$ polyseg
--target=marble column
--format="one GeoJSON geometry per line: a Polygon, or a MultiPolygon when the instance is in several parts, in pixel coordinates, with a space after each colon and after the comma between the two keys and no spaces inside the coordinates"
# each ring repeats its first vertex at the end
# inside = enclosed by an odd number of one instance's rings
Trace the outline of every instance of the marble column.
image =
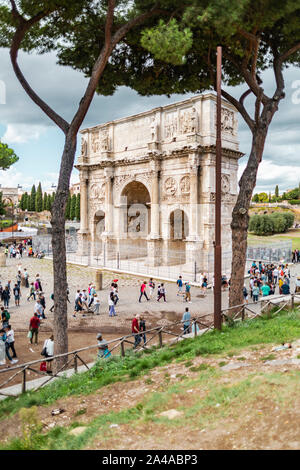
{"type": "Polygon", "coordinates": [[[159,265],[161,260],[161,248],[160,213],[160,161],[152,161],[150,166],[151,170],[152,181],[151,190],[151,232],[148,238],[147,249],[148,253],[147,262],[148,265],[155,266],[159,265]]]}
{"type": "Polygon", "coordinates": [[[88,217],[88,193],[87,189],[88,183],[88,171],[82,171],[80,175],[80,192],[81,196],[80,205],[80,229],[78,233],[78,249],[77,251],[80,256],[89,256],[89,243],[88,238],[89,234],[88,217]]]}
{"type": "Polygon", "coordinates": [[[108,236],[112,236],[113,232],[113,169],[109,168],[106,168],[105,171],[106,182],[105,195],[105,234],[108,236]]]}
{"type": "Polygon", "coordinates": [[[88,200],[87,193],[88,177],[87,173],[83,173],[80,178],[80,227],[80,231],[85,234],[88,230],[88,200]]]}
{"type": "Polygon", "coordinates": [[[189,229],[189,235],[186,240],[186,259],[187,263],[191,265],[192,270],[196,269],[199,264],[200,259],[201,255],[201,250],[202,244],[200,243],[199,224],[199,161],[198,156],[193,154],[189,157],[190,179],[190,206],[189,229]]]}

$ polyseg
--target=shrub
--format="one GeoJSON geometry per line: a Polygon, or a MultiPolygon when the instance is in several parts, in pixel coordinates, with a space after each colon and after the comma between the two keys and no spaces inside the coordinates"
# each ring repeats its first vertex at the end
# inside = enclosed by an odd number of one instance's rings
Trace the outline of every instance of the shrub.
{"type": "Polygon", "coordinates": [[[266,214],[260,215],[257,214],[251,217],[249,223],[249,231],[257,235],[267,235],[275,233],[281,233],[286,232],[289,228],[293,226],[294,220],[294,214],[290,212],[274,212],[270,215],[266,214]]]}

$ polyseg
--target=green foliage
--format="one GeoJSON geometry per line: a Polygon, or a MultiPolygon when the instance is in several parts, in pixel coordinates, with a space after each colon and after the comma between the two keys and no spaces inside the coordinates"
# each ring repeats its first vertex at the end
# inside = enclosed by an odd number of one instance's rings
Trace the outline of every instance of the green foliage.
{"type": "Polygon", "coordinates": [[[259,196],[257,193],[253,195],[252,200],[253,202],[258,203],[259,203],[259,196]]]}
{"type": "Polygon", "coordinates": [[[47,209],[47,205],[48,197],[46,191],[43,196],[43,211],[46,211],[47,209]]]}
{"type": "Polygon", "coordinates": [[[77,221],[80,221],[80,194],[79,192],[76,196],[76,200],[75,213],[75,217],[77,221]]]}
{"type": "Polygon", "coordinates": [[[5,215],[6,211],[5,210],[5,205],[3,199],[3,194],[4,193],[0,192],[0,215],[5,215]]]}
{"type": "MultiPolygon", "coordinates": [[[[31,391],[21,395],[18,399],[11,397],[0,402],[0,418],[14,413],[23,408],[50,404],[63,397],[75,395],[88,394],[98,391],[100,387],[123,380],[128,380],[145,374],[157,366],[164,366],[177,359],[183,362],[188,361],[199,355],[226,354],[231,352],[233,348],[238,352],[239,349],[259,344],[290,342],[295,338],[300,338],[300,311],[294,311],[283,311],[273,317],[267,318],[260,318],[253,320],[246,320],[237,324],[235,328],[223,327],[221,332],[213,331],[202,336],[180,342],[168,348],[150,350],[148,355],[138,353],[126,352],[125,358],[115,356],[106,361],[98,361],[93,368],[85,373],[75,374],[69,378],[61,378],[36,392],[31,391]]],[[[200,365],[203,370],[208,366],[200,365]]]]}
{"type": "Polygon", "coordinates": [[[22,436],[22,440],[20,441],[20,445],[19,449],[26,450],[32,450],[36,447],[38,438],[37,437],[42,428],[42,425],[38,418],[37,409],[38,407],[34,406],[28,409],[23,407],[19,412],[19,417],[21,422],[22,436]]]}
{"type": "Polygon", "coordinates": [[[46,208],[47,206],[47,211],[51,211],[52,203],[52,201],[51,194],[48,194],[47,199],[47,204],[46,208]]]}
{"type": "Polygon", "coordinates": [[[71,198],[71,202],[70,215],[70,220],[74,220],[76,217],[76,196],[74,193],[71,198]]]}
{"type": "Polygon", "coordinates": [[[33,185],[31,191],[30,197],[28,205],[28,210],[34,212],[36,209],[36,190],[35,185],[33,185]]]}
{"type": "MultiPolygon", "coordinates": [[[[300,191],[299,187],[296,188],[287,192],[285,197],[287,201],[288,200],[300,200],[300,191]]],[[[300,204],[300,201],[299,202],[300,204]]]]}
{"type": "Polygon", "coordinates": [[[12,149],[9,148],[7,144],[0,142],[0,169],[5,170],[9,169],[8,168],[19,160],[19,158],[12,149]]]}
{"type": "Polygon", "coordinates": [[[250,217],[249,226],[249,232],[252,232],[257,235],[269,235],[275,233],[282,233],[286,232],[289,228],[293,226],[294,222],[294,214],[290,212],[272,212],[274,213],[259,215],[257,214],[250,217]]]}
{"type": "Polygon", "coordinates": [[[279,196],[279,189],[278,185],[276,185],[275,190],[275,197],[278,198],[279,196]]]}
{"type": "Polygon", "coordinates": [[[39,183],[36,194],[35,205],[36,212],[42,212],[43,208],[43,199],[41,183],[39,183]]]}
{"type": "Polygon", "coordinates": [[[176,20],[172,19],[167,24],[162,20],[160,20],[157,26],[153,28],[144,30],[141,37],[141,43],[144,48],[153,53],[158,60],[169,62],[176,65],[181,65],[186,61],[185,54],[191,47],[193,42],[192,33],[187,27],[181,30],[176,20]]]}

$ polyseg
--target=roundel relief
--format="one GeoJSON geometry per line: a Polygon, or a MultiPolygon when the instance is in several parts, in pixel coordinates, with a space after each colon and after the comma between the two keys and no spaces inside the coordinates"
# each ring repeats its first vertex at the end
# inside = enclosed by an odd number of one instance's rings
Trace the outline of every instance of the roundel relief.
{"type": "Polygon", "coordinates": [[[230,189],[230,179],[229,175],[223,174],[221,178],[221,184],[222,192],[225,193],[229,193],[230,189]]]}
{"type": "Polygon", "coordinates": [[[172,177],[170,177],[165,180],[164,187],[165,193],[168,195],[173,195],[175,194],[177,189],[177,185],[176,180],[172,177]]]}
{"type": "Polygon", "coordinates": [[[105,197],[105,183],[93,183],[90,190],[90,198],[93,199],[101,199],[105,197]]]}
{"type": "Polygon", "coordinates": [[[190,180],[189,176],[184,176],[180,181],[180,189],[182,194],[189,194],[190,192],[190,180]]]}

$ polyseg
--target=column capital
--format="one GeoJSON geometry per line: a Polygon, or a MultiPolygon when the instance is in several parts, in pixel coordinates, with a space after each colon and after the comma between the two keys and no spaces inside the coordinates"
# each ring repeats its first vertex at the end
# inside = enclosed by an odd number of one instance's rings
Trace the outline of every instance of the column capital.
{"type": "Polygon", "coordinates": [[[112,178],[114,175],[114,169],[111,167],[106,167],[104,170],[104,174],[106,178],[112,178]]]}
{"type": "Polygon", "coordinates": [[[81,184],[85,183],[86,184],[89,178],[88,173],[88,171],[86,170],[80,172],[80,178],[79,176],[80,182],[81,184]]]}

